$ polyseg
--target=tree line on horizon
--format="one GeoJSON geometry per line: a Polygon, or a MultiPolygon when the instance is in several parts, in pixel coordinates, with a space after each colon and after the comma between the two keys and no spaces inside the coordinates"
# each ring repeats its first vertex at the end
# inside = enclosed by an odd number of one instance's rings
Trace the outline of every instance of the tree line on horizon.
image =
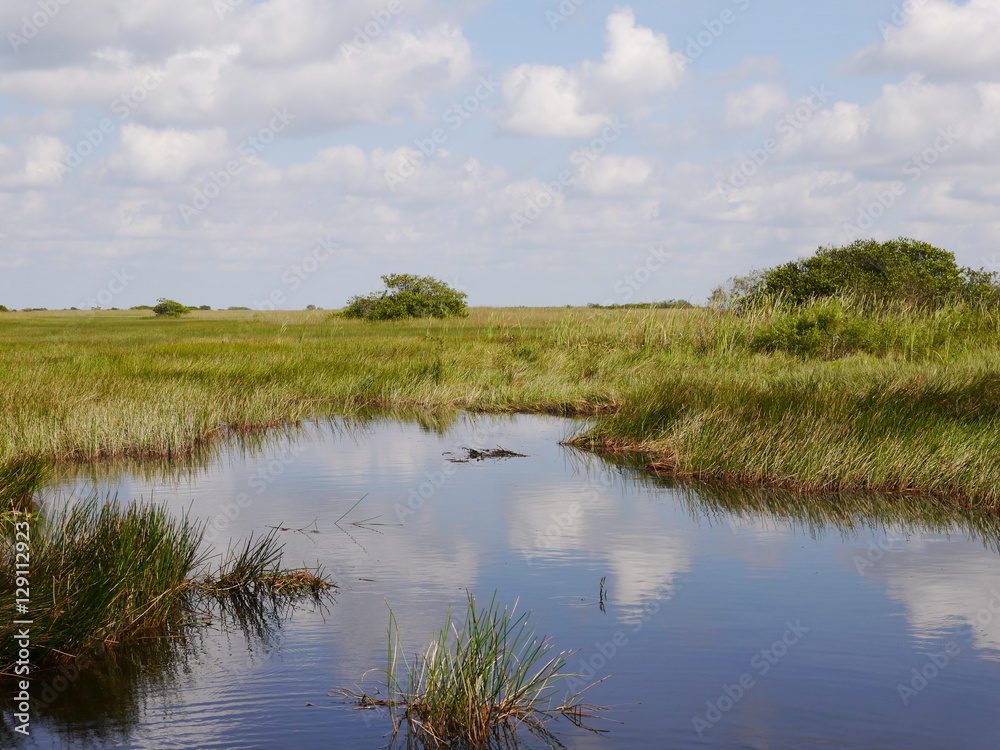
{"type": "MultiPolygon", "coordinates": [[[[862,239],[841,247],[820,247],[812,256],[732,277],[713,291],[707,306],[720,309],[745,310],[770,304],[795,307],[826,298],[849,298],[862,306],[911,305],[924,308],[956,303],[994,304],[1000,301],[1000,273],[958,266],[953,253],[918,240],[901,237],[886,241],[862,239]]],[[[388,274],[381,277],[386,289],[350,298],[346,307],[329,315],[371,321],[468,316],[467,294],[433,277],[408,274],[388,274]]],[[[691,309],[697,306],[686,300],[674,299],[641,303],[609,304],[589,303],[588,309],[691,309]]],[[[179,317],[193,310],[212,310],[210,305],[192,307],[161,297],[155,305],[137,305],[129,310],[149,310],[159,317],[179,317]]],[[[252,309],[244,306],[229,306],[230,311],[252,309]]],[[[47,308],[24,308],[25,313],[47,308]]],[[[0,313],[12,311],[0,304],[0,313]]],[[[307,310],[322,309],[308,304],[307,310]]]]}

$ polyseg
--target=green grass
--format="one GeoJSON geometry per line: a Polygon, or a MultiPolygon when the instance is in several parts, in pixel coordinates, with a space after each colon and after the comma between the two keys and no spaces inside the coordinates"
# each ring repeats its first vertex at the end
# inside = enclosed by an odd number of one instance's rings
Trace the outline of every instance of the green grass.
{"type": "MultiPolygon", "coordinates": [[[[261,539],[248,539],[242,548],[230,550],[213,570],[209,563],[214,555],[202,545],[203,525],[186,517],[172,517],[163,506],[148,503],[120,504],[93,495],[52,508],[36,501],[30,510],[10,509],[0,516],[0,597],[12,607],[17,586],[15,561],[19,552],[30,555],[30,603],[24,617],[32,619],[31,662],[37,667],[51,666],[99,649],[105,650],[145,635],[168,635],[189,622],[199,608],[199,597],[229,597],[296,596],[329,588],[329,583],[309,570],[285,570],[281,566],[282,551],[273,533],[261,539]],[[27,545],[13,533],[17,522],[27,522],[30,529],[27,545]]],[[[9,673],[18,653],[12,616],[0,621],[0,672],[9,673]]]]}
{"type": "Polygon", "coordinates": [[[932,311],[903,309],[862,316],[850,302],[822,302],[794,311],[774,307],[743,315],[709,310],[473,309],[468,319],[373,323],[328,318],[324,312],[195,312],[181,320],[159,320],[144,312],[4,314],[0,330],[0,466],[23,466],[34,460],[80,461],[106,457],[182,457],[220,437],[330,414],[359,414],[379,408],[430,414],[461,408],[490,412],[534,412],[601,417],[579,444],[601,450],[649,450],[659,468],[683,476],[770,484],[800,490],[881,489],[934,495],[985,508],[1000,506],[1000,313],[957,305],[932,311]]]}
{"type": "Polygon", "coordinates": [[[501,607],[495,596],[485,608],[479,607],[470,592],[463,625],[456,625],[449,610],[444,627],[421,654],[409,664],[401,648],[397,623],[390,610],[387,665],[383,687],[386,697],[377,700],[365,693],[348,690],[334,691],[366,707],[387,706],[392,713],[395,733],[405,726],[408,740],[436,747],[484,748],[514,745],[519,727],[547,739],[544,723],[557,716],[567,716],[577,722],[600,709],[579,700],[581,692],[554,701],[563,679],[579,676],[563,671],[573,652],[554,653],[548,639],[538,638],[529,622],[530,612],[515,614],[515,608],[501,607]]]}

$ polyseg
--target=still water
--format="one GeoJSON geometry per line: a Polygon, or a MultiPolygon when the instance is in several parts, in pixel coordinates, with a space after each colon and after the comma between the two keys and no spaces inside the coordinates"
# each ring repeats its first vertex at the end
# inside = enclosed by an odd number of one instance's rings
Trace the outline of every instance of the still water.
{"type": "MultiPolygon", "coordinates": [[[[561,721],[550,725],[567,748],[809,748],[971,749],[1000,747],[1000,533],[996,519],[948,516],[923,500],[870,497],[803,500],[773,492],[676,485],[560,445],[581,423],[551,417],[458,417],[444,425],[383,418],[349,426],[334,419],[251,446],[231,443],[197,466],[90,467],[63,479],[53,493],[64,498],[96,486],[125,500],[149,497],[208,522],[217,547],[278,525],[289,565],[322,565],[340,587],[331,601],[241,624],[231,616],[217,619],[183,644],[152,643],[87,666],[35,717],[29,742],[11,733],[8,709],[0,745],[13,747],[237,750],[379,748],[388,743],[389,720],[375,712],[351,710],[328,691],[360,684],[366,670],[384,666],[390,605],[412,654],[441,627],[450,604],[461,614],[467,593],[516,605],[559,650],[579,650],[569,665],[577,672],[607,678],[586,695],[609,709],[597,735],[561,721]],[[500,446],[526,457],[453,463],[464,449],[500,446]],[[607,598],[601,608],[600,581],[606,577],[607,598]]],[[[378,679],[371,674],[362,686],[373,692],[378,679]]]]}

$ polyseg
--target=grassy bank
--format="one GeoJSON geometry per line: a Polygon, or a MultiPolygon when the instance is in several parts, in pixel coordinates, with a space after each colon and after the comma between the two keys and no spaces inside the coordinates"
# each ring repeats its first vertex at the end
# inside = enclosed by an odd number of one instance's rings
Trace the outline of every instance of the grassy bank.
{"type": "Polygon", "coordinates": [[[793,313],[771,308],[746,316],[703,310],[473,309],[469,319],[372,324],[326,317],[325,313],[196,313],[182,320],[159,320],[141,312],[5,314],[0,327],[0,464],[37,456],[69,460],[115,455],[158,456],[182,454],[226,431],[264,427],[324,414],[357,412],[372,408],[467,409],[603,415],[581,444],[607,450],[644,450],[655,454],[658,468],[688,476],[768,483],[798,489],[834,490],[864,487],[939,494],[965,503],[994,507],[1000,504],[1000,320],[995,312],[953,306],[931,312],[904,310],[863,318],[841,303],[821,303],[793,313]]]}

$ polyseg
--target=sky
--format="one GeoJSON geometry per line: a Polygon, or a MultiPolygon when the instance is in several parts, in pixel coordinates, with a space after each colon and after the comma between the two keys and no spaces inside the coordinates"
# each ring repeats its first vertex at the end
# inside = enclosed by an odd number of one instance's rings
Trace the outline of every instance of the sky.
{"type": "Polygon", "coordinates": [[[954,252],[961,265],[1000,271],[1000,3],[995,0],[843,0],[837,4],[781,0],[662,0],[621,4],[590,0],[2,0],[0,15],[0,303],[12,308],[131,307],[166,297],[191,305],[268,309],[335,308],[381,286],[381,274],[432,275],[465,292],[472,306],[609,304],[679,298],[701,303],[725,279],[864,238],[915,237],[954,252]]]}

